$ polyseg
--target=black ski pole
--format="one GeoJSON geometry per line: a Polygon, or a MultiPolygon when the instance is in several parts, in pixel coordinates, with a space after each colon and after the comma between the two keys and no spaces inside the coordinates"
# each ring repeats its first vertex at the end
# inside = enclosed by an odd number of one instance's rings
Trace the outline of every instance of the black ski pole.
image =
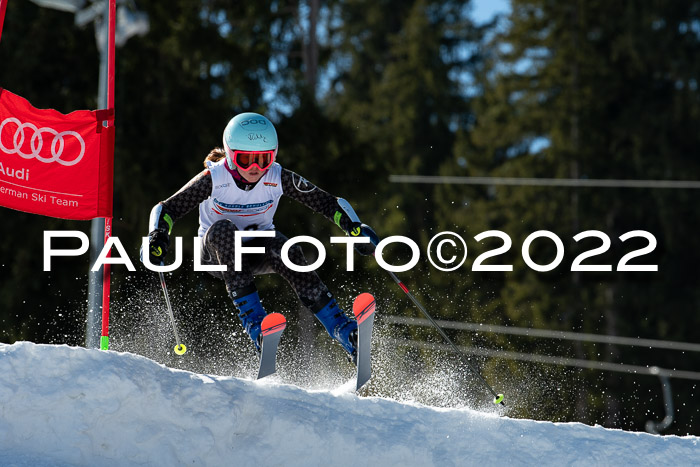
{"type": "Polygon", "coordinates": [[[446,341],[451,345],[455,352],[464,357],[471,371],[479,378],[494,397],[493,404],[500,404],[504,406],[504,394],[497,394],[471,363],[468,356],[457,347],[442,329],[428,313],[421,303],[419,302],[409,290],[392,271],[387,271],[395,282],[428,319],[431,323],[439,332],[446,341]]]}

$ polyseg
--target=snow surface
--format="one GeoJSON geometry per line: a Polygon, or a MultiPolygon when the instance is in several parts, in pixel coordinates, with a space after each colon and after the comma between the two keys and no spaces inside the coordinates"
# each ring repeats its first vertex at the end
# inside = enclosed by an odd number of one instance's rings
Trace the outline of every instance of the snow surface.
{"type": "Polygon", "coordinates": [[[267,379],[259,381],[198,374],[169,368],[135,354],[20,342],[12,345],[0,344],[0,466],[188,465],[207,466],[358,466],[567,465],[700,465],[700,437],[662,436],[593,427],[578,423],[554,423],[509,418],[465,409],[436,408],[379,398],[357,397],[352,391],[352,382],[334,390],[311,391],[267,379]]]}

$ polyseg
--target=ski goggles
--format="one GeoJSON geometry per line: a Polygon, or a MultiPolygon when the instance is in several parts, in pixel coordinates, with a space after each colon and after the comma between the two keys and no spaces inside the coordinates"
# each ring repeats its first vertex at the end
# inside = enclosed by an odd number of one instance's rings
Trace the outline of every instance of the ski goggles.
{"type": "Polygon", "coordinates": [[[243,151],[237,150],[233,151],[226,149],[230,157],[236,167],[241,170],[246,171],[250,170],[253,166],[257,166],[261,170],[266,170],[271,166],[275,159],[276,150],[264,151],[243,151]]]}

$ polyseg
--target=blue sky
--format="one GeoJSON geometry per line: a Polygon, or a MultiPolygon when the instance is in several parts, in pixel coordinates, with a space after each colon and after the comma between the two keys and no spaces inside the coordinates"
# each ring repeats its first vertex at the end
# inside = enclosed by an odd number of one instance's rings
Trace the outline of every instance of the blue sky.
{"type": "Polygon", "coordinates": [[[472,17],[478,22],[485,22],[491,19],[495,14],[510,11],[510,0],[472,0],[472,17]]]}

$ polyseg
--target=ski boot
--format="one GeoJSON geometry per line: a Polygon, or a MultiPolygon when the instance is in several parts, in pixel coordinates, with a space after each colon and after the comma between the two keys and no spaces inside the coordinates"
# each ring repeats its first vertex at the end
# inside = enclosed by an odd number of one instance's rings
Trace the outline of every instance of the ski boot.
{"type": "Polygon", "coordinates": [[[358,339],[357,322],[349,318],[339,307],[335,299],[333,297],[325,306],[315,313],[316,318],[322,323],[330,336],[340,343],[343,348],[348,354],[348,360],[356,365],[357,357],[357,347],[358,339]]]}
{"type": "Polygon", "coordinates": [[[257,290],[242,296],[236,296],[232,293],[233,302],[238,311],[238,316],[243,327],[255,345],[256,352],[260,355],[262,343],[261,323],[266,315],[266,313],[261,304],[257,290]]]}

